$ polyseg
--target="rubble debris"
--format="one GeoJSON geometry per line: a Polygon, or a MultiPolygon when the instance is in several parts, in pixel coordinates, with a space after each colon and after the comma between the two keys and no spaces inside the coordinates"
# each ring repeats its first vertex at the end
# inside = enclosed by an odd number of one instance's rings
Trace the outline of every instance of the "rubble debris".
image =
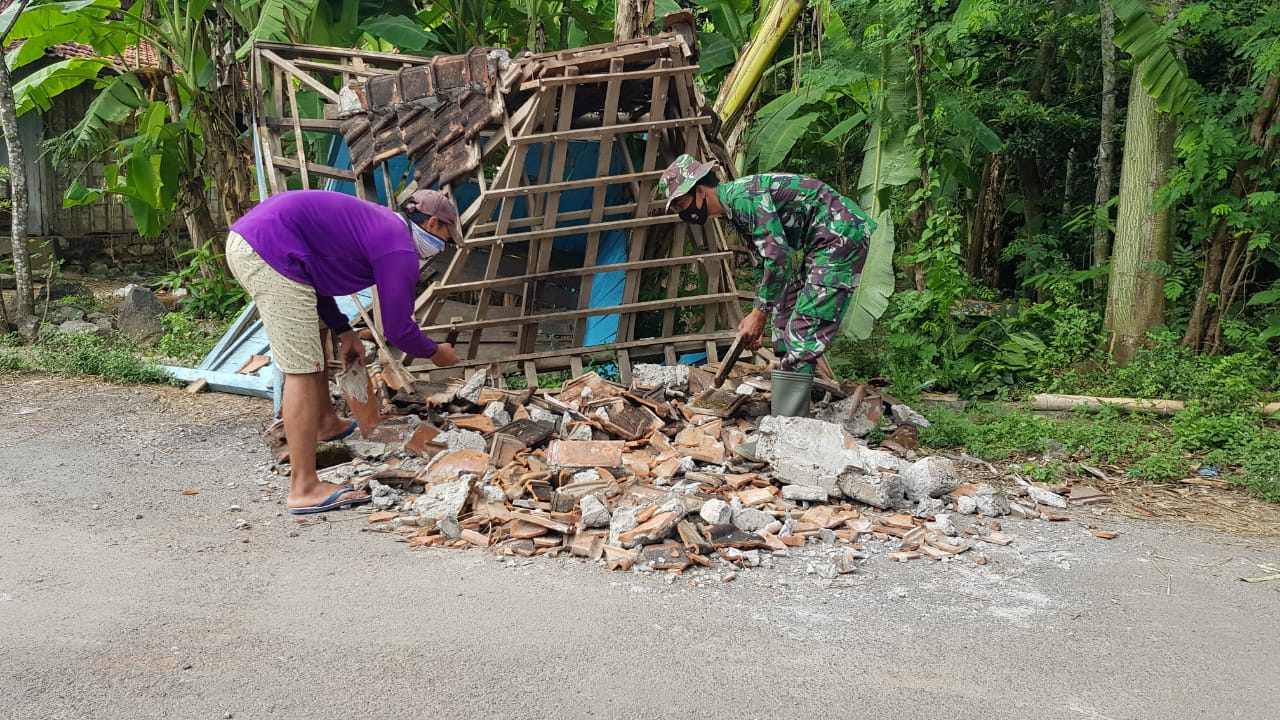
{"type": "MultiPolygon", "coordinates": [[[[980,542],[994,548],[1016,541],[990,519],[1018,511],[1025,518],[1058,519],[1020,482],[1007,493],[998,483],[963,483],[954,461],[937,456],[915,457],[910,437],[925,424],[876,387],[867,386],[858,400],[879,424],[900,416],[898,448],[872,447],[850,434],[844,421],[753,415],[755,403],[769,404],[767,374],[732,372],[724,387],[711,387],[711,372],[698,368],[655,365],[634,374],[631,386],[617,385],[590,371],[571,380],[557,393],[516,392],[494,386],[501,378],[491,373],[392,390],[374,364],[363,389],[379,419],[363,440],[332,443],[349,451],[344,462],[323,469],[321,478],[367,490],[372,499],[368,524],[407,541],[409,547],[483,548],[502,557],[562,556],[597,562],[613,570],[680,573],[712,571],[711,578],[733,578],[738,569],[762,566],[798,551],[813,576],[827,580],[855,573],[860,564],[879,552],[899,562],[925,558],[948,563],[980,542]],[[738,459],[732,449],[754,438],[758,463],[738,459]]],[[[268,442],[283,448],[282,429],[266,433],[268,442]]]]}

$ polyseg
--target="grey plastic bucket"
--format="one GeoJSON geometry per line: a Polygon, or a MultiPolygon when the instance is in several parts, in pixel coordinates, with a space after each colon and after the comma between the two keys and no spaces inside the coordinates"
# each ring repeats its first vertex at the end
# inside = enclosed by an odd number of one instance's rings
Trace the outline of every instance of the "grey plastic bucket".
{"type": "Polygon", "coordinates": [[[771,374],[771,414],[778,416],[805,417],[809,416],[812,387],[814,378],[812,374],[788,371],[774,370],[771,374]]]}

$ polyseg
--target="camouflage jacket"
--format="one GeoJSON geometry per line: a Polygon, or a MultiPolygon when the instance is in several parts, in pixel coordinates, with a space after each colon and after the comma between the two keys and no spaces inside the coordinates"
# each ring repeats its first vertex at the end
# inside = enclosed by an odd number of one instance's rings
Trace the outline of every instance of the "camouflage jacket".
{"type": "Polygon", "coordinates": [[[858,206],[818,179],[791,174],[759,174],[720,184],[717,192],[726,218],[741,236],[753,244],[762,259],[762,275],[755,304],[757,308],[773,314],[788,282],[793,280],[848,291],[857,286],[875,224],[858,206]]]}

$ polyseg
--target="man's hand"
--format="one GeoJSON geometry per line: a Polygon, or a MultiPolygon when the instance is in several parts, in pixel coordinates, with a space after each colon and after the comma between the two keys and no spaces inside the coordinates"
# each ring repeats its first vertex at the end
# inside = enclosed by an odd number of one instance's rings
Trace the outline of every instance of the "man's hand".
{"type": "Polygon", "coordinates": [[[365,348],[354,329],[338,335],[339,345],[339,353],[344,371],[356,364],[365,364],[365,348]]]}
{"type": "Polygon", "coordinates": [[[429,358],[434,365],[441,368],[453,366],[457,363],[458,359],[454,349],[452,345],[448,343],[442,343],[437,346],[437,351],[429,358]]]}
{"type": "Polygon", "coordinates": [[[768,319],[768,315],[760,309],[754,309],[739,323],[738,332],[743,338],[745,347],[750,350],[756,350],[761,347],[763,335],[768,319]]]}

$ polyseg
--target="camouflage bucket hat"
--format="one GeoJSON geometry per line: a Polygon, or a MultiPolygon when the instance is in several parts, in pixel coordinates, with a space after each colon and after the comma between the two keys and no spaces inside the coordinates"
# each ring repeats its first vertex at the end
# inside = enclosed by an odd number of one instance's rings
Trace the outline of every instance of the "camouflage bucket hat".
{"type": "Polygon", "coordinates": [[[687,154],[681,154],[664,172],[658,183],[658,190],[667,195],[667,202],[666,209],[669,210],[675,199],[691,191],[696,183],[716,167],[714,163],[704,163],[687,154]]]}

